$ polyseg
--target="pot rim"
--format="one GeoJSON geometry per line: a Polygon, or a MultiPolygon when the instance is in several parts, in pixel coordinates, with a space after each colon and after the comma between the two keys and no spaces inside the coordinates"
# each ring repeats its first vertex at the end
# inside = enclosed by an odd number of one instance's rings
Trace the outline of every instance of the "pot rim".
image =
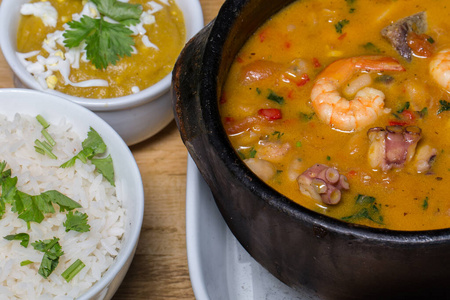
{"type": "Polygon", "coordinates": [[[239,157],[232,146],[221,123],[216,121],[221,119],[218,107],[218,76],[221,65],[224,45],[229,35],[231,28],[236,25],[240,13],[251,0],[227,0],[221,8],[213,24],[205,45],[202,61],[202,72],[200,80],[199,97],[203,108],[205,102],[209,104],[205,107],[211,107],[211,110],[202,110],[202,115],[206,129],[208,142],[215,148],[216,152],[224,164],[228,166],[232,174],[241,180],[242,184],[248,189],[252,190],[266,204],[287,214],[291,217],[311,224],[339,234],[349,235],[378,242],[397,244],[413,244],[417,246],[446,243],[450,240],[450,228],[419,231],[396,230],[377,228],[350,223],[324,215],[306,208],[283,195],[265,183],[251,171],[239,157]]]}

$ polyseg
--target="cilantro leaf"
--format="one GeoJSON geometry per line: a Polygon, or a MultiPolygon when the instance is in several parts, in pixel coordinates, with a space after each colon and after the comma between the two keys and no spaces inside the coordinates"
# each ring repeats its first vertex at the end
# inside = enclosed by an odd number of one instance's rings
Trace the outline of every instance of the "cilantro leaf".
{"type": "Polygon", "coordinates": [[[90,226],[87,222],[88,217],[86,213],[82,213],[78,211],[72,212],[71,210],[66,216],[66,221],[62,224],[66,227],[65,231],[67,232],[71,230],[73,230],[79,232],[87,232],[90,230],[90,226]]]}
{"type": "Polygon", "coordinates": [[[28,195],[28,194],[18,191],[15,204],[12,209],[19,214],[19,218],[27,222],[31,222],[32,221],[37,223],[41,223],[45,217],[43,213],[39,208],[40,206],[42,207],[45,205],[39,205],[37,197],[28,195]]]}
{"type": "Polygon", "coordinates": [[[75,163],[76,159],[80,159],[84,163],[86,163],[88,159],[96,166],[96,170],[100,173],[109,181],[112,186],[115,186],[114,181],[114,170],[113,163],[112,159],[110,155],[104,158],[94,158],[94,156],[98,154],[102,154],[106,152],[107,147],[100,135],[91,127],[87,137],[82,143],[83,148],[79,153],[69,160],[61,165],[60,168],[65,168],[73,166],[75,163]]]}
{"type": "Polygon", "coordinates": [[[76,159],[80,159],[83,163],[87,163],[87,159],[90,159],[97,154],[103,154],[106,150],[106,145],[100,135],[91,127],[87,137],[82,143],[83,149],[76,155],[68,161],[60,166],[61,168],[72,167],[75,163],[76,159]]]}
{"type": "Polygon", "coordinates": [[[133,32],[125,25],[134,25],[138,24],[143,10],[140,5],[121,2],[116,0],[92,0],[99,10],[100,16],[98,20],[85,15],[78,21],[72,21],[67,23],[70,29],[66,31],[63,35],[65,39],[64,43],[66,47],[71,48],[80,46],[84,40],[87,58],[94,64],[97,69],[106,69],[109,64],[115,65],[123,56],[131,56],[132,48],[134,41],[132,35],[133,32]],[[105,20],[105,16],[119,23],[112,23],[105,20]]]}
{"type": "Polygon", "coordinates": [[[39,196],[46,202],[51,203],[49,202],[59,205],[60,209],[60,212],[68,211],[72,210],[76,208],[80,208],[81,206],[80,204],[74,201],[70,198],[59,192],[55,190],[52,190],[41,193],[39,196]]]}
{"type": "Polygon", "coordinates": [[[109,154],[106,158],[94,158],[90,161],[96,166],[98,172],[102,174],[110,183],[113,186],[115,186],[114,179],[114,170],[112,158],[109,154]]]}
{"type": "Polygon", "coordinates": [[[103,153],[106,151],[107,147],[100,135],[91,127],[90,126],[90,131],[88,132],[88,136],[82,143],[83,148],[90,148],[94,151],[92,156],[103,153]]]}
{"type": "Polygon", "coordinates": [[[120,23],[115,24],[107,22],[103,19],[94,19],[85,15],[78,21],[72,21],[67,23],[71,30],[67,30],[63,35],[65,38],[64,45],[69,48],[78,47],[84,40],[87,46],[85,46],[87,58],[94,64],[97,69],[105,69],[110,64],[115,65],[120,58],[125,56],[131,56],[132,48],[134,41],[131,36],[132,31],[120,23]]]}
{"type": "MultiPolygon", "coordinates": [[[[18,213],[18,217],[26,222],[32,222],[41,223],[44,218],[44,213],[54,213],[55,211],[53,204],[59,205],[61,212],[75,209],[82,206],[68,197],[57,191],[53,190],[47,191],[40,194],[32,196],[20,191],[16,187],[17,181],[17,177],[11,177],[11,170],[9,169],[0,173],[0,182],[2,190],[2,194],[0,196],[0,218],[5,212],[5,203],[10,203],[12,206],[11,211],[18,213]]],[[[0,163],[0,170],[4,170],[6,163],[0,163]]]]}
{"type": "Polygon", "coordinates": [[[97,7],[97,8],[101,14],[110,18],[116,21],[124,23],[126,25],[134,25],[139,23],[139,19],[142,12],[142,7],[138,4],[132,4],[128,3],[120,2],[116,0],[91,0],[97,7]]]}
{"type": "Polygon", "coordinates": [[[8,177],[3,180],[2,185],[2,193],[0,197],[1,200],[8,203],[12,203],[13,200],[17,190],[16,186],[17,182],[17,177],[8,177]]]}
{"type": "Polygon", "coordinates": [[[63,35],[65,39],[64,43],[66,47],[71,48],[77,47],[85,40],[89,37],[96,31],[99,26],[99,19],[94,19],[87,16],[83,16],[79,21],[71,21],[67,23],[67,24],[71,30],[66,31],[63,35]]]}
{"type": "Polygon", "coordinates": [[[100,23],[99,27],[86,41],[86,50],[87,58],[94,64],[97,69],[106,69],[109,63],[115,65],[123,56],[131,56],[131,52],[133,51],[134,39],[131,37],[132,31],[121,24],[113,24],[100,19],[100,23]]]}
{"type": "Polygon", "coordinates": [[[31,243],[35,250],[42,252],[44,252],[44,254],[38,273],[46,279],[56,268],[59,262],[59,257],[63,255],[64,253],[59,243],[59,238],[54,237],[52,240],[36,241],[38,242],[31,243]]]}
{"type": "Polygon", "coordinates": [[[3,238],[10,241],[14,240],[18,240],[22,241],[20,243],[23,247],[27,248],[27,245],[28,247],[30,237],[29,234],[25,233],[17,233],[19,234],[12,235],[8,235],[3,238]]]}

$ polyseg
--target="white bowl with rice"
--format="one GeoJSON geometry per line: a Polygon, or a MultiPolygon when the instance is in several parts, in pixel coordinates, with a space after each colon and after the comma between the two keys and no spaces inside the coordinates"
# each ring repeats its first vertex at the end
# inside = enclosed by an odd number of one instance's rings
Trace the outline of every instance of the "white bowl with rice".
{"type": "Polygon", "coordinates": [[[110,299],[121,283],[133,259],[142,225],[144,208],[144,197],[142,181],[137,165],[131,152],[119,135],[104,121],[91,111],[69,101],[62,101],[59,97],[32,90],[12,89],[0,89],[0,163],[6,161],[6,169],[11,169],[11,177],[17,177],[16,189],[31,196],[51,190],[56,190],[68,197],[81,206],[77,210],[86,215],[90,230],[83,232],[71,230],[67,232],[66,222],[67,212],[59,210],[58,205],[54,204],[55,213],[44,213],[45,218],[40,223],[32,221],[27,223],[7,201],[5,211],[0,221],[0,293],[3,299],[110,299]],[[82,149],[82,143],[91,127],[100,135],[107,147],[105,155],[109,154],[113,161],[115,177],[115,188],[100,174],[89,160],[84,164],[78,159],[73,167],[60,168],[61,163],[65,162],[82,149]],[[63,253],[56,267],[46,279],[38,273],[43,253],[35,250],[30,244],[58,237],[63,253]],[[35,119],[38,114],[51,124],[46,130],[55,142],[52,152],[58,158],[54,159],[35,151],[35,140],[45,140],[41,133],[42,125],[35,119]],[[67,283],[62,274],[77,258],[86,265],[67,283]],[[5,236],[18,234],[25,233],[29,234],[29,244],[26,248],[17,241],[5,240],[5,236]]]}
{"type": "MultiPolygon", "coordinates": [[[[170,92],[171,74],[166,75],[163,79],[149,87],[125,96],[102,99],[95,99],[72,96],[50,88],[44,88],[26,68],[23,64],[23,60],[17,54],[17,42],[18,24],[21,16],[20,11],[22,5],[31,0],[2,0],[0,8],[0,44],[4,57],[15,75],[14,82],[16,87],[39,90],[62,97],[87,108],[101,117],[118,132],[129,146],[145,140],[156,134],[173,120],[170,92]]],[[[183,14],[186,30],[186,42],[203,27],[203,15],[199,0],[174,0],[183,14]]],[[[164,0],[161,4],[168,1],[164,0]]]]}

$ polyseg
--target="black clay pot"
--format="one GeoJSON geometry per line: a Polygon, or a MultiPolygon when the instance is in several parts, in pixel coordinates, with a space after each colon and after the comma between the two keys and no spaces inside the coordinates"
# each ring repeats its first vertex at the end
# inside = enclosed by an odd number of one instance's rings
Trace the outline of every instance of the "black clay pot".
{"type": "Polygon", "coordinates": [[[263,266],[287,285],[299,289],[309,289],[324,299],[450,299],[450,229],[421,232],[404,232],[375,229],[350,224],[321,215],[297,205],[265,184],[244,165],[232,147],[221,124],[218,108],[218,99],[231,62],[245,41],[265,20],[293,0],[227,0],[215,20],[207,26],[186,45],[178,60],[173,73],[173,96],[175,117],[182,139],[204,178],[211,189],[219,209],[232,232],[247,251],[263,266]]]}

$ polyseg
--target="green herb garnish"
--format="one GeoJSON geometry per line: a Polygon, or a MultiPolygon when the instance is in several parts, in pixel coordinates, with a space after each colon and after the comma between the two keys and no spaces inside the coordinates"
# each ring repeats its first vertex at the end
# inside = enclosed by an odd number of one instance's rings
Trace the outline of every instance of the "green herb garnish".
{"type": "Polygon", "coordinates": [[[82,150],[76,155],[66,162],[61,165],[60,168],[65,168],[74,166],[77,159],[85,163],[89,160],[96,166],[96,170],[100,173],[109,181],[112,186],[114,186],[114,171],[112,159],[109,154],[106,158],[94,158],[94,156],[105,153],[107,147],[100,135],[91,127],[87,137],[82,143],[82,150]]]}
{"type": "Polygon", "coordinates": [[[279,104],[283,104],[284,102],[284,97],[277,95],[274,91],[270,90],[269,91],[269,95],[267,96],[267,100],[268,99],[275,102],[279,104]]]}
{"type": "Polygon", "coordinates": [[[444,100],[439,100],[440,106],[437,112],[437,114],[439,114],[445,111],[446,111],[450,110],[450,103],[444,100]]]}
{"type": "Polygon", "coordinates": [[[274,131],[272,134],[272,136],[276,136],[277,139],[279,139],[285,134],[279,131],[274,131]]]}
{"type": "Polygon", "coordinates": [[[79,204],[56,190],[52,190],[44,192],[38,195],[32,196],[20,191],[16,187],[17,181],[17,177],[11,177],[11,171],[10,169],[3,171],[6,165],[5,161],[0,164],[0,182],[2,190],[2,194],[0,196],[0,218],[5,212],[5,203],[8,203],[12,205],[11,210],[19,214],[19,218],[27,222],[32,222],[41,223],[44,218],[44,213],[53,213],[55,212],[53,204],[59,205],[61,212],[75,209],[81,207],[79,204]]]}
{"type": "Polygon", "coordinates": [[[256,155],[257,151],[252,147],[249,152],[249,158],[254,158],[256,155]]]}
{"type": "Polygon", "coordinates": [[[428,197],[425,197],[425,199],[423,201],[422,207],[424,210],[428,209],[428,199],[429,201],[428,197]]]}
{"type": "Polygon", "coordinates": [[[71,230],[73,230],[79,232],[87,232],[90,230],[90,226],[87,222],[88,217],[86,213],[82,213],[77,211],[74,212],[70,211],[66,216],[66,221],[62,224],[66,227],[65,231],[67,232],[71,230]]]}
{"type": "Polygon", "coordinates": [[[429,108],[425,107],[423,109],[419,111],[419,115],[422,119],[423,118],[428,115],[428,109],[429,108]]]}
{"type": "Polygon", "coordinates": [[[349,20],[345,19],[344,19],[342,20],[341,20],[334,25],[335,27],[336,32],[342,34],[342,30],[345,25],[349,24],[349,20]]]}
{"type": "Polygon", "coordinates": [[[20,240],[21,241],[20,244],[21,245],[26,248],[28,247],[30,237],[29,234],[25,233],[17,233],[19,234],[12,235],[8,235],[3,238],[10,241],[16,240],[20,240]]]}
{"type": "Polygon", "coordinates": [[[31,244],[34,248],[36,250],[44,253],[40,266],[38,273],[46,279],[56,268],[59,262],[59,257],[63,255],[64,253],[59,243],[59,238],[56,237],[51,240],[38,241],[31,244]]]}
{"type": "Polygon", "coordinates": [[[374,53],[381,53],[381,52],[380,48],[379,48],[372,43],[370,42],[367,43],[362,46],[365,49],[374,53]]]}
{"type": "Polygon", "coordinates": [[[24,266],[34,263],[34,262],[29,260],[25,260],[21,262],[20,261],[20,266],[24,266]]]}
{"type": "Polygon", "coordinates": [[[355,198],[355,206],[357,210],[354,214],[341,219],[350,222],[354,222],[361,219],[366,219],[381,225],[383,225],[383,218],[381,214],[380,209],[374,200],[377,200],[373,197],[359,194],[355,198]]]}
{"type": "Polygon", "coordinates": [[[37,121],[42,125],[44,129],[48,128],[50,126],[48,122],[46,120],[42,115],[38,114],[36,117],[37,121]]]}
{"type": "Polygon", "coordinates": [[[314,117],[315,113],[313,112],[308,114],[303,112],[301,112],[300,111],[299,116],[301,120],[306,122],[311,120],[314,117]]]}
{"type": "Polygon", "coordinates": [[[61,275],[66,281],[66,282],[70,282],[85,266],[85,265],[81,260],[77,259],[74,263],[65,270],[61,275]]]}
{"type": "Polygon", "coordinates": [[[405,103],[398,111],[397,109],[397,113],[401,113],[405,110],[409,109],[410,105],[410,102],[405,102],[405,103]]]}
{"type": "Polygon", "coordinates": [[[66,47],[70,48],[79,47],[84,40],[87,58],[94,64],[97,69],[105,69],[110,64],[115,65],[120,58],[127,56],[131,56],[132,48],[134,41],[131,35],[133,32],[125,26],[138,24],[142,9],[140,5],[121,2],[117,0],[91,0],[97,7],[100,13],[100,19],[94,19],[85,15],[78,21],[74,21],[68,22],[69,29],[63,35],[65,39],[64,43],[66,47]],[[111,23],[105,20],[105,16],[111,19],[119,23],[111,23]]]}
{"type": "Polygon", "coordinates": [[[42,115],[37,115],[36,118],[39,123],[44,127],[41,131],[41,132],[45,139],[43,142],[37,139],[35,141],[35,151],[43,155],[47,155],[51,158],[53,159],[57,159],[57,156],[52,152],[53,148],[56,144],[54,140],[51,136],[46,130],[50,125],[45,119],[42,115]]]}

